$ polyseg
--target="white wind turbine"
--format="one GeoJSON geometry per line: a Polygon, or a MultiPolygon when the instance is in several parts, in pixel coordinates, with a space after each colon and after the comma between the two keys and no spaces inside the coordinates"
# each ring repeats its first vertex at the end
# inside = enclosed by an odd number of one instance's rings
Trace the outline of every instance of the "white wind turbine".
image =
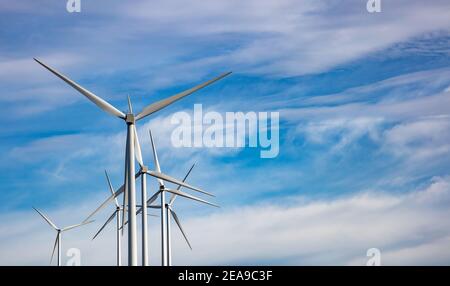
{"type": "MultiPolygon", "coordinates": [[[[173,217],[174,220],[190,249],[192,250],[192,247],[177,215],[173,208],[173,204],[175,200],[178,195],[171,192],[171,196],[167,205],[166,203],[167,227],[167,253],[166,251],[167,258],[167,262],[168,266],[172,266],[171,228],[171,222],[170,217],[173,217]]],[[[156,199],[160,192],[158,191],[148,200],[147,204],[149,208],[161,209],[161,206],[157,205],[151,205],[156,199]]],[[[185,176],[182,182],[186,182],[185,181],[191,172],[195,165],[193,164],[185,176]]],[[[205,203],[205,201],[197,198],[193,199],[193,196],[187,196],[187,198],[191,199],[205,203]]],[[[176,190],[180,191],[181,187],[182,186],[178,186],[176,190]]],[[[143,210],[141,207],[138,211],[138,213],[143,210]]],[[[209,203],[208,204],[218,207],[219,206],[209,203]]],[[[187,193],[183,193],[185,198],[187,193]]]]}
{"type": "MultiPolygon", "coordinates": [[[[213,79],[170,97],[147,106],[141,112],[136,115],[133,112],[129,101],[129,112],[125,114],[106,101],[78,84],[59,72],[36,59],[34,60],[78,91],[104,111],[125,121],[127,125],[127,134],[125,164],[125,170],[124,187],[118,195],[124,191],[124,206],[128,205],[127,209],[129,222],[128,233],[128,265],[133,266],[137,265],[137,241],[136,218],[135,170],[135,147],[136,149],[136,156],[140,154],[139,144],[137,142],[137,135],[135,123],[149,115],[154,113],[190,94],[219,80],[230,74],[231,72],[225,73],[213,79]]],[[[163,174],[149,171],[145,169],[140,173],[145,173],[161,179],[170,181],[171,178],[163,174]]],[[[143,257],[145,257],[147,252],[146,248],[146,240],[143,244],[143,257]]],[[[143,187],[143,197],[145,197],[145,175],[142,183],[143,187]]],[[[146,233],[146,227],[144,227],[143,232],[146,233]]],[[[142,163],[140,167],[145,167],[142,163]]]]}
{"type": "MultiPolygon", "coordinates": [[[[219,207],[218,205],[214,204],[181,191],[180,188],[184,185],[178,184],[178,189],[169,189],[165,187],[163,180],[158,179],[159,187],[159,191],[152,196],[147,203],[149,206],[155,208],[155,206],[151,206],[150,205],[156,199],[159,194],[160,196],[160,206],[156,206],[157,208],[161,208],[161,232],[162,254],[162,266],[171,266],[171,246],[170,223],[170,217],[172,216],[183,235],[189,247],[192,249],[191,245],[174,210],[173,211],[172,205],[177,196],[181,196],[193,200],[207,204],[212,206],[219,207]],[[171,196],[169,203],[166,203],[165,195],[167,191],[171,196]]],[[[152,147],[155,167],[157,172],[161,172],[159,161],[153,137],[151,131],[149,131],[152,147]]],[[[182,182],[186,185],[185,181],[194,167],[194,164],[188,172],[182,182]]]]}
{"type": "MultiPolygon", "coordinates": [[[[171,222],[170,218],[173,217],[174,220],[177,225],[190,249],[192,250],[192,247],[189,241],[185,232],[184,231],[177,215],[173,208],[173,204],[175,200],[177,197],[177,195],[172,193],[169,202],[166,206],[167,222],[167,257],[168,265],[172,267],[172,257],[171,226],[171,222]]],[[[185,176],[183,180],[183,182],[185,181],[191,172],[195,165],[196,164],[193,164],[185,176]]],[[[180,190],[181,186],[178,186],[177,190],[180,190]]]]}
{"type": "MultiPolygon", "coordinates": [[[[114,198],[115,207],[116,207],[114,211],[104,224],[95,235],[92,239],[93,240],[97,237],[106,226],[107,225],[116,217],[116,254],[117,266],[121,266],[121,237],[120,233],[121,223],[121,213],[123,210],[123,206],[120,206],[117,199],[118,198],[114,198]]],[[[114,196],[114,190],[108,175],[107,171],[105,169],[105,174],[107,179],[108,185],[110,191],[114,196]]]]}
{"type": "MultiPolygon", "coordinates": [[[[183,236],[190,249],[192,250],[192,247],[177,215],[173,208],[173,203],[175,199],[178,195],[197,201],[217,207],[219,206],[201,199],[195,197],[186,193],[180,191],[181,186],[178,186],[176,190],[164,188],[164,191],[171,193],[171,197],[168,204],[167,203],[165,211],[167,216],[166,223],[166,229],[167,247],[166,256],[167,266],[172,266],[171,253],[171,240],[170,217],[172,216],[183,236]]],[[[151,205],[157,198],[161,191],[157,191],[147,202],[147,207],[155,209],[161,209],[161,205],[151,205]]],[[[194,166],[193,165],[183,180],[183,182],[185,181],[194,166]]],[[[140,207],[137,212],[137,215],[142,212],[142,207],[140,207]]],[[[127,224],[127,222],[124,223],[127,224]]]]}
{"type": "Polygon", "coordinates": [[[61,260],[62,235],[62,232],[64,232],[75,228],[92,222],[94,221],[89,221],[83,222],[79,224],[73,225],[63,228],[59,228],[45,215],[40,211],[37,209],[33,207],[33,208],[50,226],[56,230],[57,234],[54,245],[50,261],[50,265],[51,264],[54,254],[56,248],[58,249],[57,252],[57,266],[61,266],[62,261],[61,260]]]}

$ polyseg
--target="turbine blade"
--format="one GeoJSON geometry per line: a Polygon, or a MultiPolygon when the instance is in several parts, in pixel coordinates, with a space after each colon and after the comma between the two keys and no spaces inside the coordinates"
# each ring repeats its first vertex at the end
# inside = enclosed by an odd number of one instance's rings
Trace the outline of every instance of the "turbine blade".
{"type": "MultiPolygon", "coordinates": [[[[124,191],[123,202],[122,218],[121,221],[122,222],[121,229],[121,235],[125,234],[124,233],[124,223],[127,215],[128,201],[128,196],[127,187],[125,187],[125,193],[124,191]]],[[[128,174],[127,176],[126,174],[125,180],[127,181],[128,174]]],[[[125,186],[128,184],[126,182],[125,186]]]]}
{"type": "MultiPolygon", "coordinates": [[[[151,141],[152,149],[154,160],[155,168],[157,172],[161,172],[160,166],[157,153],[156,151],[156,147],[154,141],[151,130],[149,128],[149,134],[151,141]]],[[[158,179],[159,184],[160,186],[164,186],[164,182],[160,179],[158,179]]]]}
{"type": "Polygon", "coordinates": [[[64,75],[62,74],[35,58],[34,60],[45,68],[64,81],[75,89],[103,110],[108,113],[123,119],[125,119],[125,114],[117,109],[109,103],[88,90],[84,88],[64,75]]]}
{"type": "MultiPolygon", "coordinates": [[[[183,182],[185,182],[187,178],[190,174],[195,165],[195,162],[190,168],[187,173],[183,179],[183,182]]],[[[177,190],[180,190],[181,188],[181,186],[178,186],[177,190]]]]}
{"type": "Polygon", "coordinates": [[[122,226],[121,224],[122,233],[121,233],[123,236],[124,232],[124,224],[126,217],[128,201],[128,193],[126,190],[123,199],[123,204],[122,219],[121,218],[122,226]]]}
{"type": "MultiPolygon", "coordinates": [[[[115,199],[124,192],[125,188],[123,184],[114,194],[109,197],[93,212],[86,218],[83,222],[88,220],[94,216],[94,215],[102,209],[109,203],[115,199]]],[[[135,175],[135,178],[138,178],[140,174],[138,171],[135,175]]]]}
{"type": "Polygon", "coordinates": [[[34,210],[39,213],[42,218],[44,218],[45,221],[52,227],[56,230],[58,230],[57,226],[46,216],[41,212],[37,209],[33,207],[34,210]]]}
{"type": "MultiPolygon", "coordinates": [[[[122,214],[121,223],[122,221],[121,230],[122,228],[121,234],[123,237],[124,232],[123,228],[126,215],[127,211],[128,195],[128,191],[127,193],[128,187],[127,188],[128,182],[128,158],[128,152],[126,151],[125,162],[124,186],[124,193],[122,205],[123,206],[122,210],[122,214]]],[[[128,131],[127,133],[126,149],[127,151],[129,149],[128,138],[130,135],[128,131]]]]}
{"type": "Polygon", "coordinates": [[[101,232],[114,218],[117,213],[117,211],[114,211],[113,213],[104,224],[95,235],[92,239],[93,241],[101,232]]]}
{"type": "MultiPolygon", "coordinates": [[[[151,196],[153,197],[150,197],[147,201],[147,206],[149,206],[152,202],[156,200],[158,196],[161,191],[157,191],[156,193],[151,196]]],[[[141,206],[136,213],[136,215],[140,214],[142,211],[142,206],[141,206]]]]}
{"type": "Polygon", "coordinates": [[[227,72],[215,78],[182,92],[165,99],[152,104],[144,108],[136,117],[136,121],[137,121],[155,112],[160,110],[169,105],[179,100],[184,97],[189,95],[215,82],[221,79],[230,74],[231,74],[231,72],[227,72]]]}
{"type": "Polygon", "coordinates": [[[151,203],[153,203],[157,198],[160,192],[161,191],[158,191],[147,200],[147,206],[151,205],[151,203]]]}
{"type": "MultiPolygon", "coordinates": [[[[147,216],[156,217],[160,217],[157,215],[151,214],[147,214],[147,216]]],[[[126,220],[121,228],[122,229],[124,228],[122,227],[128,224],[128,220],[127,222],[126,220]]],[[[139,209],[140,210],[136,212],[136,215],[138,215],[141,211],[142,213],[142,209],[143,208],[139,209]]]]}
{"type": "Polygon", "coordinates": [[[190,249],[192,250],[192,247],[182,227],[177,215],[176,214],[172,209],[169,209],[177,225],[185,239],[190,249]]]}
{"type": "Polygon", "coordinates": [[[165,181],[178,185],[180,185],[189,189],[214,197],[214,195],[210,193],[204,191],[198,188],[192,186],[186,183],[167,175],[159,172],[151,171],[149,171],[146,173],[154,177],[159,178],[165,181]]]}
{"type": "Polygon", "coordinates": [[[84,222],[74,225],[69,226],[62,229],[61,231],[63,232],[79,227],[93,222],[95,220],[90,220],[92,221],[88,221],[84,222]]]}
{"type": "Polygon", "coordinates": [[[142,154],[138,137],[137,131],[135,125],[133,125],[134,134],[135,140],[134,139],[135,145],[135,155],[136,159],[138,162],[141,168],[145,167],[144,166],[142,155],[142,154]]]}
{"type": "MultiPolygon", "coordinates": [[[[189,170],[183,179],[182,182],[185,182],[187,178],[191,172],[195,165],[195,163],[194,163],[189,170]]],[[[177,196],[178,195],[173,194],[172,193],[169,201],[169,205],[172,205],[175,200],[177,196]]],[[[177,190],[180,190],[182,186],[180,184],[177,188],[177,190]]]]}
{"type": "Polygon", "coordinates": [[[128,110],[131,115],[133,112],[133,110],[130,97],[128,94],[127,98],[128,102],[128,110]]]}
{"type": "MultiPolygon", "coordinates": [[[[112,196],[115,196],[113,187],[110,180],[109,176],[106,170],[105,169],[105,173],[107,180],[110,192],[111,192],[112,196]]],[[[118,201],[116,197],[114,197],[114,200],[116,207],[119,207],[118,201]]]]}
{"type": "Polygon", "coordinates": [[[173,194],[194,200],[202,203],[217,207],[219,207],[218,205],[214,204],[202,199],[196,197],[181,191],[169,189],[166,189],[164,190],[173,194]]]}
{"type": "Polygon", "coordinates": [[[58,243],[59,237],[57,234],[55,241],[51,257],[50,261],[50,265],[51,265],[54,255],[57,245],[58,243]]]}
{"type": "Polygon", "coordinates": [[[114,194],[109,197],[95,210],[86,218],[83,222],[87,221],[92,217],[98,212],[102,209],[109,203],[119,196],[120,194],[124,192],[124,186],[122,185],[114,194]]]}

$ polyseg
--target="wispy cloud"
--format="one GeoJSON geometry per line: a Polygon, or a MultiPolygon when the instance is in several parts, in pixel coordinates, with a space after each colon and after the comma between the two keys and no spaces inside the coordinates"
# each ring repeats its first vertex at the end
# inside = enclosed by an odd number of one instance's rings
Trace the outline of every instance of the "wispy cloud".
{"type": "Polygon", "coordinates": [[[206,37],[217,34],[221,35],[234,34],[252,38],[247,41],[237,41],[240,45],[220,58],[224,61],[230,61],[247,71],[261,74],[296,75],[323,71],[332,67],[385,48],[395,43],[401,42],[423,33],[448,28],[448,21],[445,11],[449,6],[443,1],[435,1],[425,5],[417,1],[396,1],[385,6],[383,12],[375,16],[366,12],[365,3],[358,1],[343,2],[337,1],[306,1],[300,5],[295,1],[247,1],[243,3],[239,1],[228,1],[224,3],[213,2],[206,4],[201,1],[192,1],[190,5],[181,11],[173,8],[183,5],[183,3],[142,2],[136,5],[128,7],[125,14],[149,24],[153,24],[181,35],[193,35],[199,37],[206,37]],[[345,46],[345,50],[338,48],[345,46]]]}
{"type": "MultiPolygon", "coordinates": [[[[449,243],[449,222],[441,218],[449,215],[448,205],[450,198],[450,182],[448,178],[435,177],[424,187],[406,194],[398,195],[383,193],[364,192],[359,194],[330,200],[308,201],[301,197],[293,198],[286,198],[284,202],[256,204],[240,208],[227,208],[209,215],[184,217],[185,213],[182,209],[179,213],[194,248],[192,252],[188,250],[178,231],[174,229],[174,263],[185,265],[217,265],[236,264],[269,265],[273,264],[294,265],[364,265],[367,260],[366,253],[367,249],[375,247],[381,249],[383,265],[397,265],[402,264],[425,265],[447,264],[450,260],[449,243]]],[[[46,264],[49,257],[53,235],[52,231],[38,216],[31,212],[9,214],[7,221],[3,219],[0,228],[6,230],[0,238],[0,264],[17,264],[21,265],[46,264]],[[19,236],[24,232],[27,236],[19,236]]],[[[95,243],[88,240],[102,220],[100,218],[96,225],[68,233],[65,237],[65,249],[76,247],[82,249],[82,264],[114,264],[114,238],[112,225],[95,243]]],[[[89,208],[95,207],[91,202],[86,202],[77,208],[54,209],[50,214],[60,224],[66,223],[68,218],[80,220],[89,208]]],[[[157,220],[151,222],[151,250],[158,247],[157,220]]],[[[152,263],[158,264],[158,252],[153,250],[152,263]]]]}

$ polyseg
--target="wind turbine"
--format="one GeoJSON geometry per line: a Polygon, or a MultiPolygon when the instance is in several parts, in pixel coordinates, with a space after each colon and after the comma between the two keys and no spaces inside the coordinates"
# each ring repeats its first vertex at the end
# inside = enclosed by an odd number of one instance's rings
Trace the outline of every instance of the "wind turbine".
{"type": "MultiPolygon", "coordinates": [[[[135,123],[149,115],[154,113],[179,100],[184,97],[189,95],[223,78],[232,72],[227,72],[215,78],[172,96],[149,105],[136,115],[133,112],[129,100],[129,109],[127,114],[125,114],[103,99],[81,86],[64,75],[35,58],[34,60],[48,70],[71,86],[104,111],[125,121],[127,126],[126,154],[125,159],[124,200],[124,206],[128,205],[127,209],[129,222],[128,233],[128,265],[133,266],[137,265],[137,241],[136,218],[136,204],[135,181],[135,146],[138,150],[139,146],[136,142],[137,135],[135,123]]],[[[165,176],[162,174],[149,174],[155,177],[159,175],[165,176]]]]}
{"type": "MultiPolygon", "coordinates": [[[[207,204],[212,206],[219,207],[218,205],[209,202],[198,198],[179,190],[184,185],[178,184],[178,188],[175,190],[166,188],[162,179],[158,179],[159,187],[159,191],[152,196],[147,203],[149,206],[160,194],[161,221],[162,265],[165,266],[171,266],[171,251],[170,228],[170,216],[172,215],[190,248],[191,246],[176,214],[171,207],[177,195],[180,196],[207,204]],[[165,196],[166,192],[171,193],[171,197],[169,202],[167,205],[165,196]]],[[[153,137],[151,132],[149,129],[149,133],[151,141],[154,160],[155,167],[157,172],[161,172],[159,161],[153,137]]],[[[194,166],[193,164],[182,182],[184,183],[194,166]]]]}
{"type": "MultiPolygon", "coordinates": [[[[171,226],[170,219],[172,216],[183,236],[190,249],[192,250],[192,247],[183,228],[179,219],[176,213],[173,208],[173,204],[175,200],[178,195],[171,192],[171,196],[167,205],[166,203],[167,226],[167,262],[168,266],[172,266],[172,262],[171,239],[171,226]]],[[[149,208],[161,208],[161,206],[150,205],[156,198],[159,193],[158,191],[155,195],[151,197],[147,203],[149,208]]],[[[186,182],[185,181],[191,172],[195,165],[194,163],[185,176],[182,182],[186,182]]],[[[178,186],[176,191],[180,191],[181,187],[182,186],[178,186]]],[[[196,198],[195,200],[202,202],[203,201],[196,198]]],[[[217,205],[211,204],[212,205],[218,207],[217,205]]],[[[138,214],[141,210],[140,208],[138,214]]],[[[188,198],[192,199],[191,197],[188,198]]]]}
{"type": "MultiPolygon", "coordinates": [[[[120,232],[121,224],[121,217],[120,215],[123,210],[123,207],[119,205],[117,198],[114,198],[115,207],[116,207],[114,211],[104,224],[95,235],[92,239],[93,240],[97,237],[106,226],[107,225],[116,217],[116,250],[117,254],[116,256],[117,262],[117,266],[121,266],[121,236],[120,232]]],[[[107,180],[110,192],[114,195],[114,190],[108,175],[107,171],[105,169],[105,173],[107,180]]]]}
{"type": "MultiPolygon", "coordinates": [[[[171,261],[171,238],[170,221],[170,217],[172,216],[182,234],[190,249],[192,250],[192,247],[183,228],[177,215],[173,209],[173,203],[176,197],[177,196],[181,196],[197,201],[217,207],[219,206],[201,199],[195,197],[183,192],[179,191],[181,187],[179,185],[176,190],[168,189],[164,188],[164,191],[170,192],[172,196],[171,197],[168,204],[166,204],[165,213],[166,211],[167,217],[166,221],[167,225],[166,231],[167,233],[166,237],[167,239],[167,249],[166,254],[167,262],[166,266],[172,266],[171,261]]],[[[147,207],[155,209],[162,209],[160,205],[151,205],[157,198],[161,191],[157,191],[147,202],[147,207]]],[[[184,181],[187,177],[194,166],[193,165],[185,177],[184,181]]],[[[137,212],[137,215],[142,212],[142,207],[140,207],[137,212]]],[[[125,221],[125,226],[127,223],[125,221]]]]}
{"type": "Polygon", "coordinates": [[[51,258],[50,263],[51,264],[54,254],[56,248],[58,249],[57,258],[57,266],[61,266],[61,254],[62,236],[62,232],[64,232],[75,228],[92,222],[94,221],[91,221],[83,222],[79,224],[73,225],[63,228],[58,228],[47,216],[37,209],[33,207],[33,208],[50,226],[56,230],[57,234],[54,245],[51,258]]]}
{"type": "MultiPolygon", "coordinates": [[[[174,220],[177,225],[190,249],[192,250],[192,247],[188,239],[186,234],[183,229],[178,217],[176,213],[173,209],[173,204],[175,200],[177,197],[177,195],[172,193],[169,202],[166,206],[167,220],[167,257],[168,265],[172,267],[172,258],[171,235],[171,222],[170,218],[173,217],[174,220]]],[[[183,180],[183,182],[185,181],[191,172],[195,165],[196,164],[193,164],[185,176],[183,180]]],[[[182,186],[178,186],[177,190],[179,191],[181,187],[182,186]]]]}

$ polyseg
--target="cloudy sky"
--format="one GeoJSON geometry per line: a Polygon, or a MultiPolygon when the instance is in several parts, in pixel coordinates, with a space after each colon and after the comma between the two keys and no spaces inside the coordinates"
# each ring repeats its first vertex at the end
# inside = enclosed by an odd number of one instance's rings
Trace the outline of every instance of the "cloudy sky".
{"type": "MultiPolygon", "coordinates": [[[[82,96],[33,61],[36,56],[124,111],[127,107],[126,95],[130,95],[135,110],[230,70],[233,75],[139,122],[138,127],[144,159],[152,167],[152,159],[147,130],[153,129],[164,173],[180,177],[195,163],[189,182],[215,194],[221,209],[211,208],[178,199],[175,206],[193,246],[190,251],[178,230],[173,229],[174,265],[366,265],[368,248],[378,248],[381,252],[381,263],[387,265],[450,265],[450,69],[450,5],[449,1],[382,0],[382,13],[367,13],[365,0],[341,1],[248,0],[211,1],[191,0],[149,1],[81,0],[82,13],[67,13],[65,1],[24,1],[0,0],[0,102],[3,113],[0,135],[0,265],[48,265],[55,233],[30,207],[35,206],[48,214],[60,226],[78,223],[109,195],[103,172],[107,169],[116,188],[122,184],[125,136],[123,122],[104,113],[82,96]],[[171,124],[172,113],[179,111],[191,113],[195,103],[203,103],[203,109],[221,113],[237,111],[280,112],[280,149],[277,158],[261,159],[259,148],[175,148],[169,139],[176,125],[171,124]]],[[[97,215],[95,223],[64,235],[63,252],[73,247],[81,249],[83,265],[113,265],[115,261],[113,225],[93,242],[91,237],[113,210],[113,205],[97,215]]],[[[159,264],[158,218],[150,218],[150,263],[159,264]]],[[[154,191],[157,182],[150,180],[149,187],[154,191]]]]}

